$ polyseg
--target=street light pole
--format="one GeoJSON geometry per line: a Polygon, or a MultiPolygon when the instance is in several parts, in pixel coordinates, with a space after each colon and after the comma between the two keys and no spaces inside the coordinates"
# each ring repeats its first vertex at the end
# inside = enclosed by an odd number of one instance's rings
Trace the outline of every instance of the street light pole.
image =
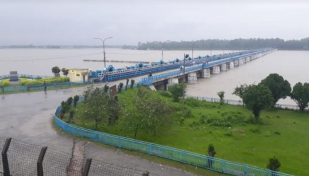
{"type": "Polygon", "coordinates": [[[193,45],[194,47],[193,39],[192,41],[192,61],[193,59],[193,45]]]}
{"type": "Polygon", "coordinates": [[[113,38],[114,37],[109,37],[104,39],[98,38],[93,38],[96,39],[101,40],[103,44],[103,55],[104,67],[106,70],[106,58],[105,45],[105,40],[113,38]]]}
{"type": "Polygon", "coordinates": [[[186,54],[184,54],[184,58],[183,63],[184,63],[183,72],[183,98],[182,96],[183,102],[183,115],[185,115],[185,66],[186,54]]]}

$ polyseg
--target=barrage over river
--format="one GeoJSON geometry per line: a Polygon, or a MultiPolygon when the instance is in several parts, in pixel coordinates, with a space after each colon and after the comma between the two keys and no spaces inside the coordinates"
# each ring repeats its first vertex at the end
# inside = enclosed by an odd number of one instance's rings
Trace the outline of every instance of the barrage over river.
{"type": "MultiPolygon", "coordinates": [[[[217,91],[226,91],[225,98],[228,99],[240,100],[237,96],[231,94],[237,85],[258,83],[270,73],[277,73],[283,76],[293,86],[298,82],[309,82],[309,51],[276,51],[256,60],[217,75],[211,75],[211,78],[202,79],[198,79],[197,84],[188,84],[187,95],[191,96],[208,97],[217,97],[217,91]]],[[[52,76],[51,67],[58,66],[61,68],[88,68],[92,70],[101,70],[104,66],[103,62],[84,62],[83,59],[96,60],[103,60],[102,49],[96,49],[0,49],[0,75],[9,74],[10,71],[18,71],[18,73],[40,75],[52,76]]],[[[151,50],[131,50],[113,49],[107,48],[106,51],[107,60],[141,61],[156,62],[162,59],[161,51],[151,50]]],[[[165,50],[163,56],[164,61],[173,60],[176,58],[182,59],[185,53],[191,55],[191,51],[179,50],[165,50]]],[[[227,51],[217,50],[213,51],[201,50],[196,50],[193,57],[214,54],[220,54],[234,51],[227,51]]],[[[133,63],[107,63],[107,65],[112,65],[117,68],[133,65],[133,63]]],[[[290,98],[278,101],[282,104],[295,104],[290,98]]]]}

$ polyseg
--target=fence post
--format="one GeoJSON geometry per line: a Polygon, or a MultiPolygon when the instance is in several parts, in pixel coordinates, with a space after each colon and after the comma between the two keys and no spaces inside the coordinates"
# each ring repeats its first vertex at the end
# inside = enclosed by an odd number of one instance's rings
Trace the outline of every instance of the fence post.
{"type": "Polygon", "coordinates": [[[2,162],[3,166],[4,176],[10,176],[10,172],[9,165],[8,161],[7,152],[9,148],[12,138],[10,138],[6,139],[6,140],[2,150],[2,162]]]}
{"type": "Polygon", "coordinates": [[[244,176],[246,176],[247,172],[247,165],[244,165],[244,176]]]}
{"type": "Polygon", "coordinates": [[[43,147],[40,152],[40,154],[38,158],[37,165],[37,174],[38,176],[42,176],[44,175],[43,168],[43,162],[44,158],[47,148],[48,147],[43,147]]]}
{"type": "Polygon", "coordinates": [[[93,159],[87,159],[86,162],[83,173],[83,176],[88,176],[88,175],[90,168],[92,160],[93,159]]]}
{"type": "Polygon", "coordinates": [[[152,144],[150,142],[149,147],[149,153],[148,151],[149,155],[152,155],[152,144]]]}
{"type": "Polygon", "coordinates": [[[141,175],[143,176],[149,176],[149,172],[147,170],[146,172],[141,175]]]}
{"type": "Polygon", "coordinates": [[[183,151],[182,156],[182,162],[185,163],[186,163],[186,151],[183,151]]]}
{"type": "Polygon", "coordinates": [[[222,161],[222,173],[225,173],[226,163],[225,161],[222,161]]]}
{"type": "Polygon", "coordinates": [[[122,138],[118,137],[118,148],[121,148],[121,139],[122,138]]]}

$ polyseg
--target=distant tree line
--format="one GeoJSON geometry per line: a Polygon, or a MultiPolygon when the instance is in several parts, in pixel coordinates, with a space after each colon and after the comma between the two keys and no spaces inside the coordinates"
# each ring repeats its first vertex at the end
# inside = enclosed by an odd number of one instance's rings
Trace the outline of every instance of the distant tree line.
{"type": "Polygon", "coordinates": [[[191,49],[193,48],[197,50],[224,50],[222,49],[229,50],[245,50],[261,48],[270,47],[274,47],[281,50],[309,50],[309,38],[305,38],[300,40],[285,40],[277,38],[273,39],[259,39],[254,38],[250,39],[240,39],[228,40],[210,39],[206,40],[188,41],[182,41],[178,42],[176,41],[160,42],[156,41],[143,43],[139,42],[137,48],[139,50],[148,50],[146,49],[155,50],[162,50],[160,49],[168,50],[191,49]]]}

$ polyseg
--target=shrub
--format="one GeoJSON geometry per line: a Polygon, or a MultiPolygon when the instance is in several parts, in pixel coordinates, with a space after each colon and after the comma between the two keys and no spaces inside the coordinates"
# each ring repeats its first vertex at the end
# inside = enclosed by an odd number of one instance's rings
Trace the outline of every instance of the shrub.
{"type": "Polygon", "coordinates": [[[58,77],[53,77],[51,78],[47,78],[41,79],[31,80],[23,79],[25,78],[20,79],[19,83],[22,85],[35,85],[44,84],[44,82],[48,84],[53,83],[57,83],[68,82],[71,80],[67,77],[62,77],[56,78],[58,77]]]}
{"type": "Polygon", "coordinates": [[[130,88],[132,89],[134,86],[135,80],[131,79],[131,83],[130,88]]]}
{"type": "Polygon", "coordinates": [[[118,88],[118,92],[120,93],[121,92],[123,87],[123,83],[119,83],[118,88]]]}
{"type": "Polygon", "coordinates": [[[275,171],[279,171],[279,169],[281,165],[281,164],[278,159],[274,156],[273,158],[270,158],[268,163],[266,167],[270,170],[275,171]]]}
{"type": "Polygon", "coordinates": [[[256,129],[258,128],[254,129],[250,129],[251,132],[256,133],[260,133],[260,129],[256,129]]]}
{"type": "Polygon", "coordinates": [[[216,153],[215,149],[213,144],[209,144],[208,149],[208,155],[212,157],[214,157],[216,153]]]}
{"type": "Polygon", "coordinates": [[[172,94],[170,92],[166,91],[158,91],[158,92],[161,96],[168,97],[172,97],[172,94]]]}
{"type": "Polygon", "coordinates": [[[194,98],[187,98],[186,101],[186,105],[193,107],[205,107],[208,105],[206,104],[205,103],[194,98]]]}
{"type": "Polygon", "coordinates": [[[179,102],[179,97],[182,97],[184,94],[186,87],[186,85],[184,84],[176,84],[169,86],[169,90],[171,93],[175,102],[179,102]]]}
{"type": "Polygon", "coordinates": [[[0,86],[10,86],[10,81],[6,79],[5,79],[1,81],[0,86]]]}
{"type": "Polygon", "coordinates": [[[281,135],[281,133],[277,131],[273,132],[278,135],[281,135]]]}

